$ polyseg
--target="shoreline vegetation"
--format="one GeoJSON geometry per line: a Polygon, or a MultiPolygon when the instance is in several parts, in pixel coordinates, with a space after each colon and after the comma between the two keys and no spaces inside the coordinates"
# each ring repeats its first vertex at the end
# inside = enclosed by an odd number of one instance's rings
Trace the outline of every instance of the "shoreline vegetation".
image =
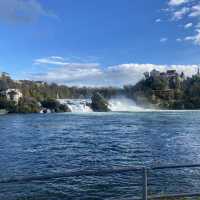
{"type": "Polygon", "coordinates": [[[137,105],[143,106],[149,108],[168,110],[200,110],[200,72],[199,68],[197,73],[191,77],[185,77],[184,73],[179,74],[174,70],[169,70],[166,72],[160,72],[156,70],[152,70],[149,74],[148,72],[144,74],[145,78],[137,83],[136,85],[132,86],[124,86],[125,92],[127,96],[135,101],[137,105]]]}
{"type": "Polygon", "coordinates": [[[184,73],[179,74],[174,70],[169,70],[165,72],[160,72],[156,70],[151,70],[153,71],[144,73],[144,78],[135,85],[127,85],[122,88],[108,87],[97,88],[87,87],[77,88],[79,87],[70,87],[63,85],[58,85],[54,83],[49,84],[45,82],[39,81],[21,80],[17,81],[12,79],[7,73],[3,72],[0,76],[0,114],[15,113],[41,113],[64,112],[71,112],[70,108],[65,104],[61,104],[57,99],[91,99],[91,103],[88,105],[94,112],[109,112],[109,99],[118,97],[119,96],[123,96],[133,100],[139,106],[149,109],[178,110],[196,110],[200,109],[200,69],[196,74],[191,77],[185,77],[184,73]]]}

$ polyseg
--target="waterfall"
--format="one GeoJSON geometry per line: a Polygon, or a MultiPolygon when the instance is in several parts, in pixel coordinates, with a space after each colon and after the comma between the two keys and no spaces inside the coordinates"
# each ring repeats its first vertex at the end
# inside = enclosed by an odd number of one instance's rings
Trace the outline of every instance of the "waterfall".
{"type": "MultiPolygon", "coordinates": [[[[144,111],[145,109],[136,105],[134,101],[125,97],[116,97],[118,98],[113,98],[109,100],[109,109],[114,112],[137,112],[144,111]]],[[[91,105],[91,99],[58,99],[59,102],[68,106],[72,113],[88,113],[93,112],[89,105],[90,103],[91,105]]]]}
{"type": "Polygon", "coordinates": [[[117,97],[119,98],[114,98],[109,100],[109,109],[114,112],[126,112],[143,111],[144,109],[144,108],[137,106],[134,101],[125,97],[117,97]]]}
{"type": "Polygon", "coordinates": [[[88,104],[92,103],[91,102],[91,100],[87,99],[58,99],[58,101],[62,104],[64,104],[68,106],[72,113],[73,112],[77,113],[81,112],[79,113],[83,112],[87,113],[88,112],[93,112],[91,108],[90,108],[88,104]]]}

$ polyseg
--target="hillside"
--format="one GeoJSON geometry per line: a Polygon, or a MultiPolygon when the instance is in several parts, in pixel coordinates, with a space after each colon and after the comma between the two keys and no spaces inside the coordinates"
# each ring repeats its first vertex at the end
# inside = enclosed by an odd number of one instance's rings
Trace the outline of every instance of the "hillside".
{"type": "Polygon", "coordinates": [[[133,99],[136,103],[145,107],[151,108],[166,109],[200,109],[200,74],[199,72],[191,77],[185,77],[184,73],[179,74],[174,70],[169,70],[166,72],[161,72],[154,70],[149,73],[145,73],[145,78],[137,83],[135,86],[125,86],[124,88],[126,93],[128,97],[133,99]]]}

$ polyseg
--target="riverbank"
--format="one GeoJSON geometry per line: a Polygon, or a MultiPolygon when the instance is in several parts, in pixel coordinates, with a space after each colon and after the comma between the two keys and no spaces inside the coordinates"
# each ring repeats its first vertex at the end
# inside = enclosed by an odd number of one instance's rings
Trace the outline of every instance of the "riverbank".
{"type": "Polygon", "coordinates": [[[24,97],[20,98],[17,102],[9,100],[5,98],[0,99],[0,106],[1,110],[0,114],[15,113],[44,113],[42,114],[49,113],[55,113],[80,111],[81,112],[107,112],[111,111],[109,108],[109,104],[107,100],[100,94],[98,93],[93,93],[95,94],[91,97],[91,101],[89,102],[81,100],[77,101],[77,100],[72,101],[59,99],[59,100],[55,99],[51,99],[49,98],[45,100],[41,101],[37,101],[36,99],[32,98],[28,98],[24,97]]]}

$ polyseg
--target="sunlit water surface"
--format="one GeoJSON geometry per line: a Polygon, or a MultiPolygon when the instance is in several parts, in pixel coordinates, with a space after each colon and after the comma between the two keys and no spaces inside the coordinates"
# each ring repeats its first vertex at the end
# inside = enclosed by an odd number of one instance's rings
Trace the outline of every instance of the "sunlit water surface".
{"type": "MultiPolygon", "coordinates": [[[[87,114],[82,114],[14,115],[0,116],[0,179],[16,177],[23,177],[39,175],[46,175],[75,170],[79,170],[108,169],[112,167],[153,166],[176,164],[193,164],[200,163],[200,112],[190,112],[146,112],[97,114],[93,113],[87,114]]],[[[111,200],[118,199],[122,200],[133,199],[141,196],[141,187],[136,185],[141,183],[141,176],[136,173],[126,173],[116,175],[101,177],[90,177],[66,178],[40,182],[5,184],[1,184],[0,191],[0,199],[13,200],[25,199],[36,200],[68,200],[73,199],[98,200],[102,199],[111,200]]],[[[175,170],[151,172],[149,180],[150,183],[149,194],[183,192],[197,192],[200,186],[200,169],[189,170],[175,170]]]]}

